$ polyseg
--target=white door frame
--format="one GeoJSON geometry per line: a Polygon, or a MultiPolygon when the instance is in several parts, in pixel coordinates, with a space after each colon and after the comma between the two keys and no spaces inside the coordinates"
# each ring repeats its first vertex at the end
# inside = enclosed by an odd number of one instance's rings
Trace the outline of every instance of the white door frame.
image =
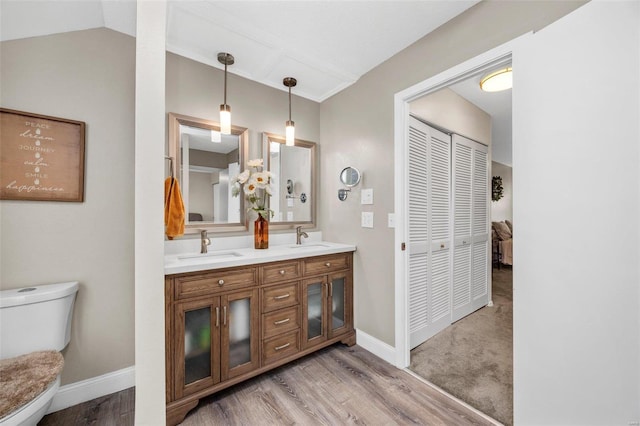
{"type": "Polygon", "coordinates": [[[402,250],[402,244],[408,242],[408,136],[407,132],[410,109],[409,103],[421,97],[466,79],[474,75],[511,62],[514,46],[533,33],[529,33],[464,62],[441,73],[395,94],[394,99],[394,154],[395,162],[394,169],[395,217],[396,221],[395,234],[395,366],[399,368],[406,368],[410,365],[409,334],[409,308],[407,276],[408,266],[408,260],[407,251],[402,250]]]}

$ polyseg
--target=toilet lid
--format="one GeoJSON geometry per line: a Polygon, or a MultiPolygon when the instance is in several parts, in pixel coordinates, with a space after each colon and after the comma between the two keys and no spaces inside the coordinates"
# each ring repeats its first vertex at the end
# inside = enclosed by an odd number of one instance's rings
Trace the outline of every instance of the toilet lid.
{"type": "Polygon", "coordinates": [[[58,351],[39,351],[12,358],[0,360],[0,419],[10,414],[35,399],[53,383],[61,372],[64,364],[64,357],[58,351]]]}

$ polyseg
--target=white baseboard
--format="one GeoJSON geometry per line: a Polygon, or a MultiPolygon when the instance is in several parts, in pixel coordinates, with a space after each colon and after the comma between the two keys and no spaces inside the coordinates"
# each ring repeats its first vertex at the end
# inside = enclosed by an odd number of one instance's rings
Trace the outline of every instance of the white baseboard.
{"type": "Polygon", "coordinates": [[[135,386],[135,368],[133,366],[116,371],[92,378],[62,386],[60,388],[53,399],[47,414],[67,408],[71,406],[126,389],[135,386]]]}
{"type": "Polygon", "coordinates": [[[394,347],[356,328],[356,340],[358,345],[382,359],[395,366],[396,358],[396,351],[394,347]]]}

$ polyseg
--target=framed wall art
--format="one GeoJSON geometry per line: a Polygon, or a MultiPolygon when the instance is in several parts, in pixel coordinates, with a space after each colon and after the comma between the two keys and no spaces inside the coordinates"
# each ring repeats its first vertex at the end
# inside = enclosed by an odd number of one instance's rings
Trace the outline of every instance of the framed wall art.
{"type": "Polygon", "coordinates": [[[84,122],[0,108],[0,200],[61,201],[82,202],[84,197],[85,129],[84,122]]]}

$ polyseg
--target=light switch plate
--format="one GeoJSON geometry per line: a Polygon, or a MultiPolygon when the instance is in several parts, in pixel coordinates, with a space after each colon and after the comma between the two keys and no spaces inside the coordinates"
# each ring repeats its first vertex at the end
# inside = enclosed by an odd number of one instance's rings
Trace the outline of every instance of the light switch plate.
{"type": "Polygon", "coordinates": [[[374,189],[371,188],[367,189],[362,189],[361,192],[361,204],[364,205],[372,205],[373,203],[373,190],[374,189]]]}
{"type": "Polygon", "coordinates": [[[374,216],[373,212],[362,212],[361,221],[361,226],[364,228],[373,228],[373,220],[374,216]]]}
{"type": "Polygon", "coordinates": [[[388,227],[391,228],[395,228],[395,214],[393,213],[389,213],[388,216],[388,227]]]}

